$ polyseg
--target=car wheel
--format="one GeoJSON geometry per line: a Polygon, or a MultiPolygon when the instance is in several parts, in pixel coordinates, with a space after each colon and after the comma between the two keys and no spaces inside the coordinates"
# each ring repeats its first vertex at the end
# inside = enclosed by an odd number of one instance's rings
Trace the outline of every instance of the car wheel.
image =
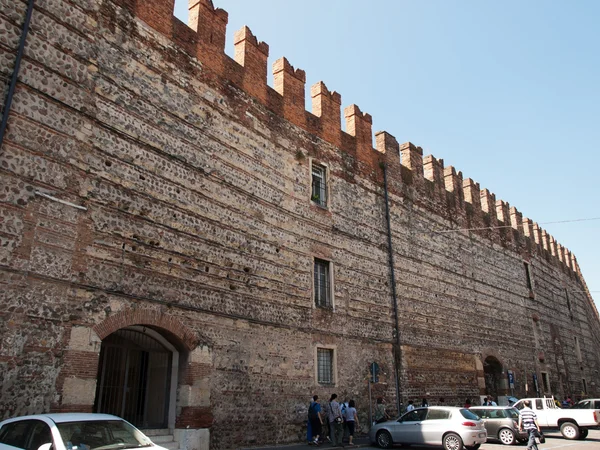
{"type": "Polygon", "coordinates": [[[443,444],[444,450],[462,450],[463,446],[463,442],[459,435],[453,433],[449,433],[443,437],[443,444]]]}
{"type": "Polygon", "coordinates": [[[585,439],[588,435],[589,430],[587,429],[580,429],[580,434],[579,439],[581,440],[585,439]]]}
{"type": "Polygon", "coordinates": [[[560,427],[561,434],[562,434],[564,438],[572,440],[577,439],[579,439],[580,433],[578,426],[571,422],[564,422],[560,427]]]}
{"type": "Polygon", "coordinates": [[[515,442],[515,435],[513,431],[507,428],[503,428],[499,431],[498,436],[499,440],[505,445],[513,445],[515,442]]]}
{"type": "Polygon", "coordinates": [[[392,447],[393,445],[392,437],[388,431],[382,430],[377,433],[376,438],[377,443],[379,447],[388,449],[392,447]]]}

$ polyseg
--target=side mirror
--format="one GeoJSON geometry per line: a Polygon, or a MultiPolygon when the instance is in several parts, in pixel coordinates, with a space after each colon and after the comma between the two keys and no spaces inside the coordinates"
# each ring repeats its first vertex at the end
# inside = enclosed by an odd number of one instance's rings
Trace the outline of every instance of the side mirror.
{"type": "Polygon", "coordinates": [[[51,443],[46,443],[42,445],[37,449],[40,450],[52,450],[53,446],[53,444],[51,443]]]}

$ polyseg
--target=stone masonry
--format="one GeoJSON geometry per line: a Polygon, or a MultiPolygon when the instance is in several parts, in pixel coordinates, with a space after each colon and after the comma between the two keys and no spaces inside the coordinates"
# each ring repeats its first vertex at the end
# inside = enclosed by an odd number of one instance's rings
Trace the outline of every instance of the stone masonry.
{"type": "MultiPolygon", "coordinates": [[[[0,418],[50,411],[96,411],[100,355],[104,340],[122,328],[159,334],[178,356],[176,388],[169,428],[184,449],[222,449],[299,441],[303,438],[309,397],[316,393],[325,401],[331,393],[356,401],[363,424],[368,422],[368,365],[376,360],[382,371],[373,392],[396,409],[396,372],[401,400],[444,397],[449,405],[485,394],[495,376],[495,395],[535,395],[534,374],[541,394],[600,397],[600,321],[574,255],[536,224],[476,182],[410,143],[399,145],[390,133],[372,133],[372,118],[354,104],[343,109],[347,132],[341,131],[342,97],[321,82],[311,87],[312,112],[305,111],[305,73],[282,58],[273,63],[274,89],[266,84],[269,48],[246,27],[234,34],[235,57],[224,54],[228,14],[208,0],[190,0],[190,25],[173,18],[173,0],[36,0],[0,159],[0,418]],[[333,307],[315,306],[314,259],[328,263],[333,307]],[[312,168],[321,167],[326,175],[327,205],[318,205],[311,193],[312,168]],[[333,383],[319,383],[317,349],[333,350],[333,383]],[[384,168],[386,172],[397,299],[393,299],[387,232],[384,168]],[[509,390],[506,371],[514,371],[515,387],[509,390]]],[[[4,109],[28,0],[0,0],[0,84],[4,109]]]]}

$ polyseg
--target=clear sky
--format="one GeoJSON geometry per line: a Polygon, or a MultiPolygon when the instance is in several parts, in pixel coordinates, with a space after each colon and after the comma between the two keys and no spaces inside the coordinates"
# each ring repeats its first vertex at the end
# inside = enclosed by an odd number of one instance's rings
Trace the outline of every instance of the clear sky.
{"type": "MultiPolygon", "coordinates": [[[[354,103],[373,116],[373,130],[385,130],[402,142],[410,141],[458,170],[492,192],[546,229],[556,240],[575,254],[585,279],[600,310],[600,220],[549,224],[553,222],[600,217],[599,181],[600,175],[600,1],[420,0],[213,0],[215,5],[229,12],[226,53],[233,55],[233,33],[246,24],[260,40],[270,45],[269,65],[283,55],[296,67],[307,71],[307,101],[311,85],[321,80],[342,95],[342,108],[354,103]]],[[[175,14],[187,24],[187,0],[177,0],[175,14]]]]}

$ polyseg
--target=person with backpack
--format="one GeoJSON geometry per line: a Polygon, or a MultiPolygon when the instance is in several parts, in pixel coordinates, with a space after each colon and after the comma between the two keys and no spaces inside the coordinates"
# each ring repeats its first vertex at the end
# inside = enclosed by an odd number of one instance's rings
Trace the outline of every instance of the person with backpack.
{"type": "Polygon", "coordinates": [[[321,410],[321,406],[318,400],[319,399],[318,395],[314,395],[308,411],[308,417],[310,424],[312,432],[312,441],[314,445],[319,445],[319,438],[321,433],[322,423],[321,410]]]}

